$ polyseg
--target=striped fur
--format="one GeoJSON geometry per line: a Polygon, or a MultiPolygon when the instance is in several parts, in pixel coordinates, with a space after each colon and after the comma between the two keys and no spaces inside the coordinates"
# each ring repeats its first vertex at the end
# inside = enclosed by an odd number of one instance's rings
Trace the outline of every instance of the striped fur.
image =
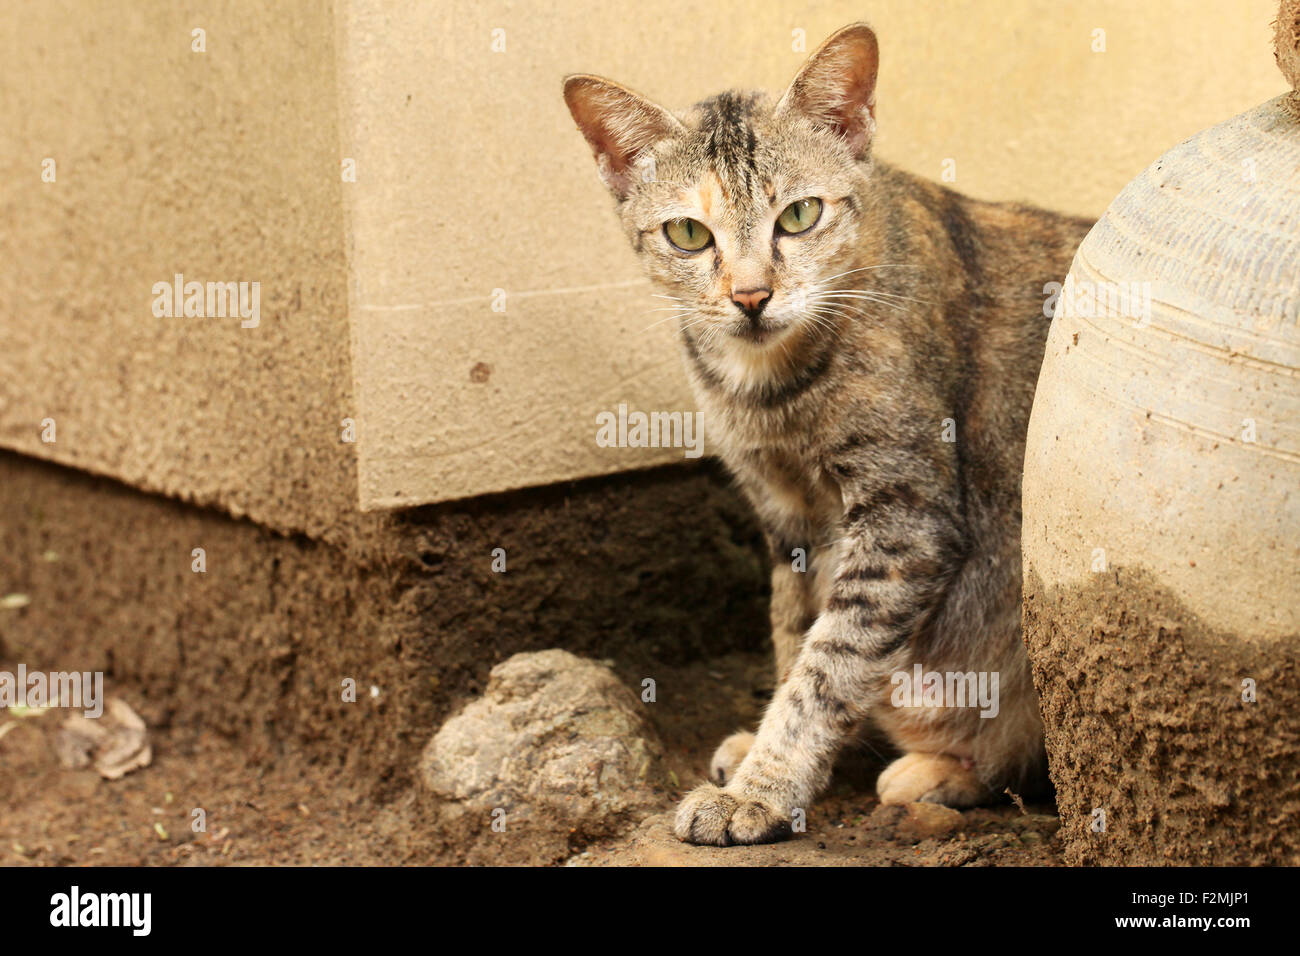
{"type": "Polygon", "coordinates": [[[778,840],[828,781],[836,754],[865,720],[882,727],[904,754],[883,772],[877,787],[884,802],[927,800],[962,806],[988,801],[1008,786],[1029,792],[1043,784],[1045,764],[1037,706],[1020,635],[1019,487],[1028,414],[1045,341],[1044,283],[1061,278],[1090,223],[1023,206],[977,202],[874,159],[876,40],[860,23],[840,31],[812,56],[780,102],[757,93],[727,92],[673,115],[609,81],[583,75],[566,81],[566,98],[595,155],[618,202],[618,214],[647,271],[679,303],[682,352],[715,451],[719,452],[762,521],[772,553],[772,618],[779,686],[757,732],[729,738],[713,761],[715,779],[688,794],[675,822],[682,840],[721,845],[778,840]],[[920,662],[926,671],[997,672],[1000,682],[999,716],[983,719],[973,707],[891,707],[891,676],[920,662]],[[805,234],[783,235],[773,224],[788,203],[808,196],[822,200],[821,220],[805,234]],[[688,255],[666,241],[665,220],[696,218],[713,232],[713,245],[688,255]],[[759,321],[737,309],[731,293],[756,288],[772,290],[759,321]],[[799,549],[808,555],[806,569],[793,566],[799,549]]]}

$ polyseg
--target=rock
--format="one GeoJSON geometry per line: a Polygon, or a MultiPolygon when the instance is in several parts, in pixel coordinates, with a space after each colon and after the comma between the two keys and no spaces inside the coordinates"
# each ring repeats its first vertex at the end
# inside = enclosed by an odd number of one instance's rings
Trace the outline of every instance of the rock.
{"type": "Polygon", "coordinates": [[[1041,834],[1049,836],[1057,832],[1060,827],[1060,818],[1054,815],[1042,814],[1027,814],[1013,821],[1021,829],[1028,830],[1032,829],[1041,834]]]}
{"type": "Polygon", "coordinates": [[[448,720],[426,747],[419,768],[421,782],[455,814],[479,816],[485,825],[503,813],[507,829],[530,823],[552,829],[563,827],[589,837],[612,832],[624,824],[637,822],[650,809],[659,809],[663,799],[654,790],[662,748],[642,712],[645,705],[604,666],[558,649],[515,655],[492,670],[485,694],[448,720]]]}
{"type": "Polygon", "coordinates": [[[904,842],[917,843],[925,839],[944,839],[964,826],[964,818],[959,811],[935,803],[910,803],[903,805],[880,805],[873,811],[868,821],[869,827],[888,831],[890,837],[904,842]]]}

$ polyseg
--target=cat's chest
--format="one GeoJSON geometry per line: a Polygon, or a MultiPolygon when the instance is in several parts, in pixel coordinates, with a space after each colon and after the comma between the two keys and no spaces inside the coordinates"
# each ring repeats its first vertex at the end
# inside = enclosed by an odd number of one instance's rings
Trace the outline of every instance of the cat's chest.
{"type": "Polygon", "coordinates": [[[694,384],[708,452],[721,458],[737,478],[766,528],[780,535],[789,534],[801,540],[832,532],[844,510],[839,485],[821,466],[819,431],[834,419],[836,408],[821,408],[821,414],[796,413],[789,404],[769,404],[740,396],[732,388],[711,388],[696,380],[694,384]]]}
{"type": "Polygon", "coordinates": [[[782,447],[775,448],[751,445],[737,451],[727,462],[738,477],[764,525],[769,529],[803,540],[831,535],[843,512],[843,501],[838,483],[822,470],[811,453],[805,449],[782,447]]]}
{"type": "Polygon", "coordinates": [[[696,389],[696,396],[711,452],[729,461],[736,457],[747,456],[776,468],[783,468],[787,459],[806,456],[806,450],[817,442],[815,418],[792,414],[786,407],[766,407],[756,402],[739,400],[733,396],[715,391],[696,389]]]}

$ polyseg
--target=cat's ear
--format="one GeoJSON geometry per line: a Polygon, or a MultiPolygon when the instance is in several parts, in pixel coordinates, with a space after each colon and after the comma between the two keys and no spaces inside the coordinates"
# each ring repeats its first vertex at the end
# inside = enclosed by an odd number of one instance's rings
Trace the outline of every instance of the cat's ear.
{"type": "Polygon", "coordinates": [[[579,74],[566,77],[564,84],[564,98],[575,121],[594,153],[599,173],[608,188],[621,198],[625,197],[644,172],[637,167],[638,156],[657,141],[683,131],[684,127],[671,113],[626,88],[597,76],[579,74]]]}
{"type": "Polygon", "coordinates": [[[875,128],[875,92],[879,60],[877,39],[873,30],[864,23],[856,23],[843,28],[830,37],[808,59],[779,102],[776,112],[797,111],[817,125],[830,130],[845,139],[857,160],[865,157],[869,151],[875,128]]]}

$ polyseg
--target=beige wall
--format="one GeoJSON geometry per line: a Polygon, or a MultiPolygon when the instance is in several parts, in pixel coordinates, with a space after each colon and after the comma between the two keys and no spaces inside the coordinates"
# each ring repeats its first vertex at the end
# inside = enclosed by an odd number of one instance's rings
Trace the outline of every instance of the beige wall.
{"type": "Polygon", "coordinates": [[[805,55],[792,49],[792,30],[805,30],[809,49],[840,24],[866,17],[882,39],[879,154],[936,178],[945,159],[955,159],[958,188],[986,198],[1020,198],[1092,215],[1160,152],[1192,133],[1281,91],[1269,48],[1272,1],[1058,3],[1053,0],[826,2],[807,15],[784,4],[666,0],[636,19],[603,2],[567,2],[541,13],[528,4],[375,0],[177,5],[157,0],[32,5],[0,32],[0,123],[14,146],[0,152],[5,187],[0,228],[0,444],[254,517],[275,527],[325,533],[349,508],[415,504],[679,460],[681,451],[597,448],[594,416],[623,402],[642,411],[692,408],[667,323],[650,329],[655,309],[559,94],[560,76],[573,70],[604,73],[676,107],[731,85],[782,88],[805,55]],[[250,330],[229,319],[154,319],[151,286],[180,271],[196,279],[262,282],[262,325],[250,330]],[[357,445],[339,442],[339,419],[359,418],[357,445]],[[356,159],[357,183],[340,183],[339,157],[356,159]],[[190,53],[190,29],[207,29],[208,53],[190,53]],[[39,181],[44,156],[58,160],[58,183],[39,181]],[[39,421],[57,419],[58,443],[42,444],[39,421]],[[1094,28],[1106,30],[1106,53],[1090,52],[1094,28]],[[505,29],[505,52],[491,51],[493,28],[505,29]],[[506,290],[506,312],[492,311],[493,289],[506,290]]]}

